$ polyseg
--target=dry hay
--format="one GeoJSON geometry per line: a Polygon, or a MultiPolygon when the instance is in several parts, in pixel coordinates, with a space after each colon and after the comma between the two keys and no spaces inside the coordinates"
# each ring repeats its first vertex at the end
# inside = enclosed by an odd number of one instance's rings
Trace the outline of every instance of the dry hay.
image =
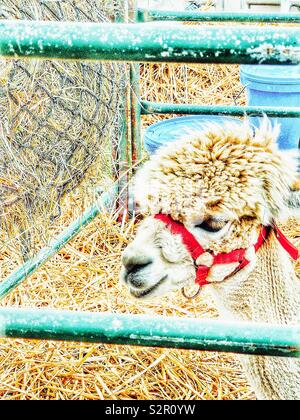
{"type": "MultiPolygon", "coordinates": [[[[41,237],[45,236],[50,225],[59,216],[63,197],[81,183],[81,188],[86,191],[91,186],[91,178],[85,176],[94,167],[93,182],[99,184],[104,175],[112,178],[117,174],[112,159],[117,153],[124,103],[124,66],[116,63],[99,63],[28,60],[0,60],[0,110],[1,114],[0,131],[0,227],[12,237],[19,237],[26,247],[21,250],[25,256],[34,250],[36,238],[41,242],[41,237]]],[[[21,0],[2,0],[0,7],[0,18],[82,21],[107,21],[122,9],[122,1],[108,2],[104,0],[59,1],[21,0]]]]}
{"type": "MultiPolygon", "coordinates": [[[[195,65],[189,64],[185,65],[169,64],[147,64],[142,67],[141,81],[143,94],[143,99],[156,102],[167,102],[179,104],[218,105],[244,105],[246,100],[244,89],[240,82],[239,66],[233,65],[195,65]]],[[[144,116],[144,127],[167,117],[165,116],[144,116]]],[[[175,115],[169,115],[168,119],[175,115]]]]}

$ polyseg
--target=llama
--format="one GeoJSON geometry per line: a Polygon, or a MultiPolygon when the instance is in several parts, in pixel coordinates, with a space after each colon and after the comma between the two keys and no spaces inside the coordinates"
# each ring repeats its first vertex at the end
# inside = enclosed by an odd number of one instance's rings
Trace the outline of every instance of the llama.
{"type": "MultiPolygon", "coordinates": [[[[295,250],[275,228],[275,224],[294,214],[300,207],[300,183],[297,178],[296,166],[293,157],[286,153],[279,151],[276,142],[279,132],[279,127],[273,127],[266,118],[259,129],[253,130],[248,123],[241,125],[233,123],[224,126],[210,125],[200,132],[163,148],[142,167],[136,176],[135,197],[143,212],[149,214],[138,228],[136,237],[124,252],[121,279],[133,297],[140,299],[157,297],[196,283],[197,267],[206,268],[204,284],[213,296],[220,314],[232,320],[280,324],[298,324],[300,320],[300,279],[296,276],[289,253],[296,254],[295,250]],[[182,235],[171,230],[164,217],[183,227],[204,250],[199,257],[192,255],[182,235]],[[227,255],[234,250],[244,250],[243,258],[244,264],[237,260],[214,262],[215,255],[227,255]],[[262,238],[261,244],[257,247],[258,237],[262,238]]],[[[240,356],[249,381],[259,399],[278,400],[300,399],[300,360],[253,356],[240,356]]]]}

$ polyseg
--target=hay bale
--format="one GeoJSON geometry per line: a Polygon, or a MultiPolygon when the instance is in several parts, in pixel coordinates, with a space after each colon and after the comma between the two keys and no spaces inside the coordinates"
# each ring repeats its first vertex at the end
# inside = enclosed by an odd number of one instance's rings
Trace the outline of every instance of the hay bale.
{"type": "MultiPolygon", "coordinates": [[[[0,110],[1,114],[0,129],[0,227],[15,237],[22,232],[27,246],[31,236],[31,243],[38,232],[38,238],[45,234],[50,224],[60,213],[61,200],[68,193],[72,191],[85,179],[85,190],[90,181],[84,177],[95,163],[97,167],[94,182],[100,183],[104,174],[113,178],[116,174],[113,162],[113,151],[118,148],[122,114],[124,106],[124,66],[112,63],[100,63],[24,60],[0,60],[0,110]]],[[[42,20],[92,21],[96,22],[113,20],[125,5],[123,1],[108,2],[103,0],[82,1],[78,2],[29,0],[19,2],[8,0],[2,0],[0,8],[0,18],[42,20]]]]}

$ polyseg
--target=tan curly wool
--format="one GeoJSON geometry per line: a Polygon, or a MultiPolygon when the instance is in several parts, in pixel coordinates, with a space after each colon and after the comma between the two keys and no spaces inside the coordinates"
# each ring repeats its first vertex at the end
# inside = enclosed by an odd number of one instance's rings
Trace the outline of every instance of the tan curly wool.
{"type": "Polygon", "coordinates": [[[216,252],[228,252],[233,249],[249,247],[255,243],[261,223],[267,224],[275,217],[286,216],[286,205],[285,201],[291,184],[295,183],[294,161],[288,156],[284,156],[278,152],[275,142],[278,135],[278,127],[272,128],[267,120],[255,134],[248,124],[240,125],[230,123],[224,126],[210,125],[199,135],[191,134],[189,138],[177,141],[162,149],[145,164],[136,177],[135,197],[143,212],[171,214],[172,218],[188,225],[198,220],[221,214],[224,220],[233,220],[230,240],[219,241],[210,249],[216,252]]]}

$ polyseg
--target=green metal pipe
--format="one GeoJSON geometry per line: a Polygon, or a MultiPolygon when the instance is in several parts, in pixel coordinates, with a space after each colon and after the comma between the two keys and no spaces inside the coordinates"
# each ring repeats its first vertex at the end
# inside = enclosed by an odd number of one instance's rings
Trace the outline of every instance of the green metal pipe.
{"type": "MultiPolygon", "coordinates": [[[[142,159],[142,151],[141,128],[141,123],[140,84],[140,63],[133,63],[130,67],[130,95],[131,117],[131,128],[132,150],[132,162],[134,166],[142,159]]],[[[137,13],[137,0],[131,0],[131,21],[136,23],[138,18],[137,13]]]]}
{"type": "Polygon", "coordinates": [[[300,107],[286,107],[246,106],[242,107],[238,106],[207,106],[183,104],[162,103],[158,103],[146,101],[141,102],[142,115],[157,114],[175,114],[198,115],[213,115],[250,116],[262,116],[264,113],[270,117],[291,118],[300,118],[300,107]]]}
{"type": "MultiPolygon", "coordinates": [[[[124,108],[122,112],[123,116],[121,126],[119,141],[114,152],[113,158],[116,162],[117,172],[116,176],[117,178],[118,189],[116,209],[121,211],[119,216],[121,220],[123,215],[123,210],[128,209],[128,198],[129,194],[128,187],[132,163],[131,151],[132,147],[130,133],[129,121],[130,115],[130,89],[127,82],[123,92],[124,98],[124,108]]],[[[124,14],[119,18],[118,23],[128,23],[130,18],[129,13],[129,7],[132,0],[126,0],[124,3],[124,14]]],[[[125,80],[128,80],[130,73],[129,65],[124,67],[125,76],[125,80]]]]}
{"type": "Polygon", "coordinates": [[[256,355],[268,355],[284,357],[300,357],[300,327],[285,326],[244,323],[234,323],[173,317],[151,317],[142,315],[99,313],[82,313],[66,311],[46,310],[0,309],[0,336],[12,338],[40,339],[130,345],[214,351],[229,352],[256,355]]]}
{"type": "Polygon", "coordinates": [[[138,11],[138,22],[157,21],[183,21],[206,22],[252,22],[275,23],[300,23],[300,14],[298,13],[281,14],[267,13],[252,13],[230,12],[223,12],[219,13],[215,12],[180,11],[146,10],[140,9],[138,11]]]}
{"type": "Polygon", "coordinates": [[[19,58],[26,57],[61,59],[127,61],[148,62],[174,62],[252,64],[300,64],[300,27],[294,27],[288,28],[248,26],[188,26],[175,23],[166,25],[149,23],[139,24],[76,23],[71,22],[10,21],[0,20],[0,56],[5,57],[19,58]]]}
{"type": "Polygon", "coordinates": [[[32,274],[47,261],[57,253],[83,229],[86,226],[91,222],[105,209],[111,209],[115,200],[117,187],[115,186],[108,192],[103,194],[100,199],[96,202],[58,236],[50,244],[44,248],[34,257],[26,262],[8,277],[0,283],[0,300],[4,297],[25,280],[28,276],[32,274]]]}
{"type": "Polygon", "coordinates": [[[142,156],[141,126],[141,111],[140,88],[140,64],[131,64],[131,73],[130,77],[131,81],[131,116],[132,154],[132,159],[134,165],[141,160],[142,156]]]}
{"type": "MultiPolygon", "coordinates": [[[[117,209],[128,209],[128,197],[129,193],[128,188],[129,180],[131,176],[132,160],[132,149],[130,121],[131,108],[130,105],[130,87],[127,83],[124,92],[124,100],[125,106],[123,112],[123,118],[120,136],[120,140],[116,153],[117,154],[116,158],[118,170],[118,181],[118,196],[117,209]]],[[[126,81],[130,76],[130,66],[125,66],[124,70],[126,73],[126,81]]],[[[120,214],[120,218],[122,218],[122,214],[120,214]]]]}

